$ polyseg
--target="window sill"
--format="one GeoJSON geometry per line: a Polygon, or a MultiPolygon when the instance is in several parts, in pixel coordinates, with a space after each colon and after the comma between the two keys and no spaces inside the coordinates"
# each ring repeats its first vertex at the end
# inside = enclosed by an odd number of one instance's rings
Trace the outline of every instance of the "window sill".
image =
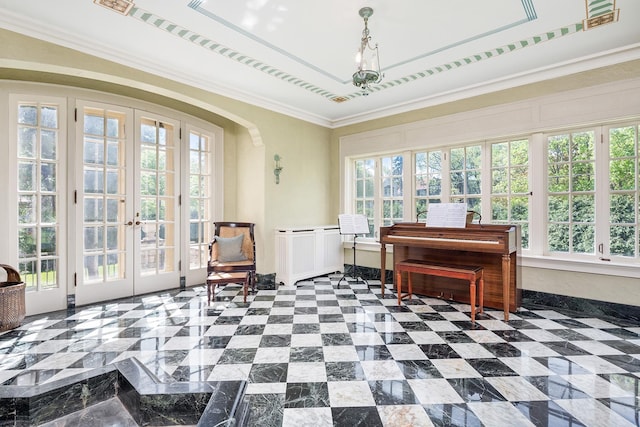
{"type": "MultiPolygon", "coordinates": [[[[555,258],[542,256],[522,255],[520,259],[520,265],[524,267],[533,268],[537,268],[605,275],[626,277],[633,278],[640,278],[640,264],[627,264],[603,261],[599,262],[586,261],[555,258]]],[[[372,240],[358,241],[356,246],[358,251],[379,252],[381,247],[380,243],[372,240]]],[[[353,249],[353,241],[345,241],[343,244],[344,249],[353,249]]],[[[393,245],[387,245],[387,253],[393,253],[393,245]]]]}

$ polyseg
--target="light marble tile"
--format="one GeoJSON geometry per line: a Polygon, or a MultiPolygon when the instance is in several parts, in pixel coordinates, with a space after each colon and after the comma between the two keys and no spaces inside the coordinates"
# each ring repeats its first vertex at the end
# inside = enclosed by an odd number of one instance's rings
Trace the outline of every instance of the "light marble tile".
{"type": "Polygon", "coordinates": [[[428,358],[421,349],[415,344],[393,344],[391,345],[387,345],[387,348],[393,357],[394,360],[424,360],[428,358]]]}
{"type": "Polygon", "coordinates": [[[293,326],[292,324],[266,324],[264,330],[263,335],[287,335],[292,334],[293,326]]]}
{"type": "Polygon", "coordinates": [[[464,399],[453,389],[446,379],[441,379],[408,379],[407,381],[420,403],[425,405],[430,404],[447,404],[464,403],[464,399]]]}
{"type": "Polygon", "coordinates": [[[502,357],[498,359],[518,374],[524,376],[547,376],[554,375],[554,373],[536,360],[530,357],[520,356],[522,357],[502,357]]]}
{"type": "Polygon", "coordinates": [[[564,339],[548,331],[541,329],[521,329],[520,332],[525,335],[534,340],[540,342],[555,342],[564,341],[564,339]]]}
{"type": "Polygon", "coordinates": [[[375,360],[373,361],[361,361],[360,363],[368,381],[385,380],[404,380],[405,378],[402,372],[394,360],[375,360]]]}
{"type": "Polygon", "coordinates": [[[357,332],[350,334],[354,345],[366,345],[370,346],[377,345],[385,345],[384,341],[378,333],[372,332],[357,332]]]}
{"type": "Polygon", "coordinates": [[[370,406],[375,406],[375,402],[367,381],[336,381],[327,383],[331,407],[347,407],[370,406]]]}
{"type": "Polygon", "coordinates": [[[591,372],[595,374],[612,373],[623,373],[627,371],[597,356],[585,355],[580,356],[566,356],[567,359],[581,366],[591,372]]]}
{"type": "Polygon", "coordinates": [[[495,358],[494,354],[489,351],[484,347],[477,343],[450,343],[449,346],[455,350],[455,352],[463,358],[468,359],[491,358],[495,358]]]}
{"type": "Polygon", "coordinates": [[[604,379],[596,375],[562,375],[567,381],[593,398],[633,397],[635,397],[634,392],[625,390],[614,384],[610,383],[604,379]]]}
{"type": "Polygon", "coordinates": [[[463,332],[475,341],[475,342],[480,343],[494,343],[505,342],[504,339],[493,332],[488,330],[468,330],[463,332]]]}
{"type": "Polygon", "coordinates": [[[269,315],[253,315],[249,316],[244,316],[240,322],[240,325],[263,325],[267,324],[268,319],[269,315]]]}
{"type": "Polygon", "coordinates": [[[351,346],[323,346],[324,361],[327,362],[357,361],[360,361],[357,353],[355,347],[351,346]]]}
{"type": "Polygon", "coordinates": [[[322,339],[321,334],[292,334],[291,337],[291,347],[322,347],[322,339]]]}
{"type": "Polygon", "coordinates": [[[521,376],[509,376],[507,377],[487,377],[486,380],[488,382],[509,401],[529,401],[533,400],[540,401],[549,400],[549,397],[542,392],[521,376]]]}
{"type": "Polygon", "coordinates": [[[335,322],[333,323],[320,323],[320,332],[323,334],[339,333],[348,334],[349,332],[346,324],[342,322],[335,322]]]}
{"type": "Polygon", "coordinates": [[[333,421],[331,408],[285,408],[283,412],[283,418],[282,427],[333,427],[333,421]]]}
{"type": "Polygon", "coordinates": [[[309,362],[297,363],[293,362],[288,364],[287,379],[288,384],[289,383],[318,382],[327,382],[327,377],[324,362],[309,362]]]}
{"type": "Polygon", "coordinates": [[[429,331],[409,331],[408,334],[413,340],[417,344],[444,344],[446,341],[435,332],[429,331]]]}
{"type": "Polygon", "coordinates": [[[423,407],[419,405],[386,405],[377,407],[383,426],[412,427],[433,427],[434,425],[426,413],[423,407]]]}
{"type": "Polygon", "coordinates": [[[511,345],[521,351],[523,356],[534,357],[551,357],[560,356],[557,352],[548,347],[541,343],[534,341],[528,341],[524,342],[510,342],[511,345]]]}
{"type": "Polygon", "coordinates": [[[581,422],[588,426],[605,426],[628,427],[635,426],[620,415],[610,409],[602,403],[594,399],[568,399],[564,400],[555,400],[555,402],[581,422]]]}
{"type": "Polygon", "coordinates": [[[482,376],[467,362],[463,359],[456,358],[458,359],[431,359],[432,364],[437,368],[444,378],[481,378],[482,376]]]}
{"type": "Polygon", "coordinates": [[[476,415],[484,425],[494,427],[534,427],[534,424],[530,421],[516,408],[510,402],[471,402],[467,405],[476,415]]]}
{"type": "Polygon", "coordinates": [[[258,348],[254,358],[253,363],[285,363],[289,362],[290,351],[289,347],[265,347],[261,348],[258,348]]]}
{"type": "Polygon", "coordinates": [[[447,331],[456,331],[460,330],[460,328],[454,324],[448,321],[425,321],[425,323],[431,330],[436,331],[442,332],[447,331]]]}
{"type": "Polygon", "coordinates": [[[234,335],[239,325],[217,325],[213,324],[205,333],[204,336],[230,336],[234,335]]]}
{"type": "MultiPolygon", "coordinates": [[[[600,340],[604,341],[608,340],[617,341],[624,339],[603,330],[594,328],[575,328],[574,331],[594,340],[600,340]]],[[[584,319],[580,319],[581,322],[584,319]]]]}
{"type": "Polygon", "coordinates": [[[252,364],[223,364],[219,365],[215,365],[213,369],[207,380],[208,381],[244,381],[248,380],[249,374],[251,370],[252,364]]]}
{"type": "Polygon", "coordinates": [[[231,348],[258,348],[260,344],[262,337],[261,335],[233,335],[227,344],[226,348],[230,349],[231,348]]]}
{"type": "Polygon", "coordinates": [[[597,355],[619,355],[626,354],[618,350],[603,343],[596,341],[571,341],[571,343],[582,349],[587,351],[592,354],[597,355]]]}
{"type": "Polygon", "coordinates": [[[181,366],[196,366],[203,365],[201,366],[213,365],[217,363],[224,350],[225,349],[194,349],[190,350],[186,357],[180,363],[181,366]]]}

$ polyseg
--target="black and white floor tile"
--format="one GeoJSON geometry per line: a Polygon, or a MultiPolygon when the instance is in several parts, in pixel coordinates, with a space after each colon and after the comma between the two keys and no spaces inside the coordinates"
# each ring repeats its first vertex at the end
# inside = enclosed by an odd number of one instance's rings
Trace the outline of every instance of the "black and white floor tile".
{"type": "Polygon", "coordinates": [[[505,323],[501,311],[488,310],[472,325],[469,305],[417,296],[399,306],[391,287],[382,299],[379,282],[339,281],[340,276],[327,276],[272,290],[260,290],[243,304],[241,287],[231,285],[218,291],[215,302],[208,306],[205,286],[77,308],[74,313],[56,313],[28,318],[20,328],[0,334],[0,385],[39,385],[130,358],[139,359],[161,382],[222,381],[248,380],[249,425],[262,426],[573,426],[640,426],[640,327],[621,320],[593,318],[587,313],[569,314],[549,309],[522,308],[505,323]]]}

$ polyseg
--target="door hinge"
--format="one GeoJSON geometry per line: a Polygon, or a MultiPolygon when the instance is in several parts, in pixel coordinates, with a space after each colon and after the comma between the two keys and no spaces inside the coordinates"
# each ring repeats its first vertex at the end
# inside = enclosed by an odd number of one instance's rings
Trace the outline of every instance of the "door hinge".
{"type": "Polygon", "coordinates": [[[77,122],[78,120],[78,111],[77,106],[74,110],[74,121],[77,122]]]}
{"type": "Polygon", "coordinates": [[[178,197],[178,206],[181,206],[182,204],[182,198],[181,193],[178,197]]]}
{"type": "Polygon", "coordinates": [[[74,190],[74,204],[77,204],[77,190],[74,190]]]}
{"type": "Polygon", "coordinates": [[[74,273],[74,287],[77,287],[77,273],[74,273]]]}
{"type": "Polygon", "coordinates": [[[180,259],[178,262],[178,271],[181,271],[182,270],[181,265],[182,263],[180,259]]]}

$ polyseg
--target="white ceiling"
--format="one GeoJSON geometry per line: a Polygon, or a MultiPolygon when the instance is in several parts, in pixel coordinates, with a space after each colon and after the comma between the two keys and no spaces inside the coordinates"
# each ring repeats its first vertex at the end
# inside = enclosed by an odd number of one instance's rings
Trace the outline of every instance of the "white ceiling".
{"type": "Polygon", "coordinates": [[[322,125],[334,127],[539,81],[640,58],[640,1],[636,0],[318,0],[134,0],[135,5],[126,16],[86,0],[0,0],[0,27],[67,47],[322,125]],[[364,25],[358,11],[363,5],[375,9],[368,26],[374,43],[378,43],[384,79],[365,97],[350,81],[355,68],[354,57],[364,25]],[[613,22],[583,31],[585,20],[596,15],[596,5],[613,10],[613,22]]]}

